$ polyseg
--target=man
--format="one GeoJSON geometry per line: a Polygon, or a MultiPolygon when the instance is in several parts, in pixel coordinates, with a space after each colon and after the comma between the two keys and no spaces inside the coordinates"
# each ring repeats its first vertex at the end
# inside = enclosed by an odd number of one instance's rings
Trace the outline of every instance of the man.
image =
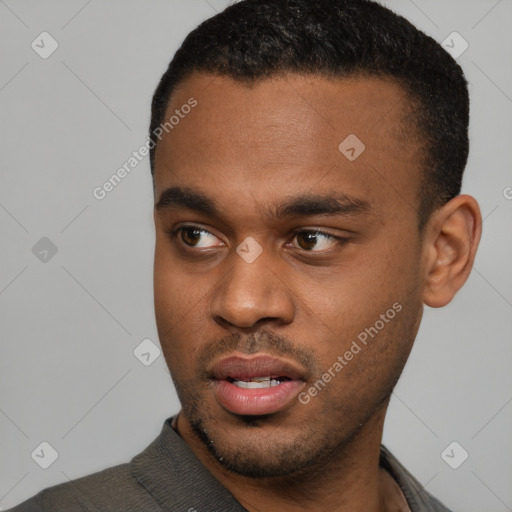
{"type": "Polygon", "coordinates": [[[160,82],[153,98],[151,128],[151,166],[154,179],[156,240],[154,282],[156,319],[161,345],[183,409],[165,422],[159,437],[130,462],[44,490],[12,511],[320,511],[447,511],[445,506],[429,494],[381,443],[384,420],[391,393],[405,365],[421,321],[423,306],[440,307],[448,304],[469,276],[480,237],[482,219],[475,198],[459,194],[468,154],[468,92],[462,70],[436,42],[381,5],[368,0],[244,0],[203,23],[186,38],[160,82]]]}

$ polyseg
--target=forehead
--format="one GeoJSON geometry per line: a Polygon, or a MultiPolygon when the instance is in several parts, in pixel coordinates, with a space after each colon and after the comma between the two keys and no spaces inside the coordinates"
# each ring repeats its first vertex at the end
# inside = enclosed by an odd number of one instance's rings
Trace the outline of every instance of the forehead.
{"type": "Polygon", "coordinates": [[[411,105],[402,88],[391,79],[357,76],[341,79],[327,79],[319,76],[290,74],[261,81],[249,86],[223,76],[194,73],[175,90],[169,103],[164,122],[179,115],[158,146],[155,161],[155,189],[157,196],[166,188],[178,184],[189,186],[208,194],[239,200],[241,191],[251,192],[251,197],[280,195],[284,192],[329,191],[336,190],[383,206],[407,195],[411,203],[415,201],[420,175],[417,136],[405,117],[411,105]],[[192,99],[198,103],[193,109],[183,108],[192,99]]]}

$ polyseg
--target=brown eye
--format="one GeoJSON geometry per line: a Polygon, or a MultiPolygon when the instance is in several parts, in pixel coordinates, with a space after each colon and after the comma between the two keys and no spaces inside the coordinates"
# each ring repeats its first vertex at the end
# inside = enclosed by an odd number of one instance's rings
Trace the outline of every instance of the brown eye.
{"type": "Polygon", "coordinates": [[[179,236],[180,239],[186,246],[194,248],[210,248],[221,245],[218,238],[208,231],[197,226],[182,226],[170,234],[172,240],[179,236]]]}
{"type": "Polygon", "coordinates": [[[337,242],[337,238],[330,234],[319,231],[302,231],[296,234],[296,238],[299,246],[302,249],[309,252],[321,252],[329,248],[337,242]],[[312,251],[316,248],[320,250],[316,251],[312,251]]]}
{"type": "Polygon", "coordinates": [[[187,245],[194,246],[200,238],[201,236],[202,230],[195,228],[182,228],[181,233],[181,237],[182,239],[187,245]]]}

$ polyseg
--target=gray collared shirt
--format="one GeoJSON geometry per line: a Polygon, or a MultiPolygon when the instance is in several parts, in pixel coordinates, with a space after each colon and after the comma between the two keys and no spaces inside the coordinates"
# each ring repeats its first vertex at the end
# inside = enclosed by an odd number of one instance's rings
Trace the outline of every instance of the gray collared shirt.
{"type": "MultiPolygon", "coordinates": [[[[158,437],[128,463],[121,464],[75,480],[63,483],[43,490],[31,498],[12,508],[8,512],[220,512],[248,512],[233,496],[206,468],[195,456],[184,441],[171,427],[172,417],[166,420],[158,437]]],[[[398,484],[412,512],[451,512],[444,505],[424,490],[420,483],[407,471],[385,446],[381,445],[380,464],[388,471],[398,484]]]]}

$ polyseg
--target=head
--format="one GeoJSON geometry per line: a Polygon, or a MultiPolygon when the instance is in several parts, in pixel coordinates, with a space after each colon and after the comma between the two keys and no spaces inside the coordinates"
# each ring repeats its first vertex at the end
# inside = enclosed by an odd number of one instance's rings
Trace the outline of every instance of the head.
{"type": "Polygon", "coordinates": [[[466,82],[459,66],[435,41],[381,5],[367,0],[243,0],[202,24],[186,38],[162,78],[153,98],[151,128],[151,167],[154,181],[156,241],[154,282],[156,320],[162,348],[190,429],[226,468],[249,476],[277,476],[306,471],[349,443],[365,425],[378,422],[410,353],[421,319],[424,304],[437,308],[449,303],[469,274],[480,235],[480,214],[474,198],[459,195],[468,153],[469,102],[466,82]],[[278,408],[236,408],[219,389],[219,364],[231,355],[249,359],[262,354],[278,358],[293,373],[294,388],[278,408]]]}

